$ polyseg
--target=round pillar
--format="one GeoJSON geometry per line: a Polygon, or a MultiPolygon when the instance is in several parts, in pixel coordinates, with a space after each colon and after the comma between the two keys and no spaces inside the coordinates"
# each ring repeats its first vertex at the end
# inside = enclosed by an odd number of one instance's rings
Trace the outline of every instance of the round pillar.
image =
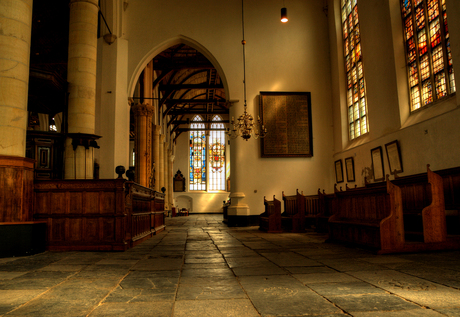
{"type": "MultiPolygon", "coordinates": [[[[68,100],[68,132],[93,135],[95,131],[96,93],[97,48],[97,33],[98,13],[99,9],[98,4],[98,0],[71,0],[70,5],[68,69],[68,76],[67,74],[69,99],[68,100]]],[[[79,145],[75,150],[72,146],[72,139],[66,140],[65,165],[65,178],[72,179],[92,178],[92,173],[94,162],[94,153],[93,149],[83,149],[79,145]]]]}
{"type": "Polygon", "coordinates": [[[154,111],[154,108],[148,104],[137,104],[132,107],[136,122],[136,132],[135,149],[136,153],[135,160],[136,182],[145,187],[153,187],[154,181],[152,171],[152,126],[151,122],[154,111]]]}
{"type": "Polygon", "coordinates": [[[25,149],[27,124],[28,116],[27,108],[30,50],[31,27],[32,13],[32,0],[16,0],[12,1],[2,1],[0,5],[0,107],[0,155],[25,157],[25,149]]]}

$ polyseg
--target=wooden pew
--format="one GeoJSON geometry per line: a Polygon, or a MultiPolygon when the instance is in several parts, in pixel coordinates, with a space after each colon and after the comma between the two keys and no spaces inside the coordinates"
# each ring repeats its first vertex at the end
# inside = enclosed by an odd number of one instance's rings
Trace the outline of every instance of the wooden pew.
{"type": "Polygon", "coordinates": [[[329,219],[329,241],[341,241],[360,245],[373,248],[377,250],[381,253],[397,252],[403,249],[405,244],[402,208],[402,202],[401,191],[399,187],[391,183],[387,177],[386,187],[382,187],[355,189],[351,191],[337,191],[335,194],[336,211],[329,219]]]}
{"type": "Polygon", "coordinates": [[[281,215],[282,226],[285,231],[297,232],[301,232],[305,231],[305,197],[296,190],[296,195],[286,196],[283,191],[282,193],[284,205],[284,211],[281,215]]]}
{"type": "Polygon", "coordinates": [[[444,197],[446,217],[447,229],[447,233],[451,235],[460,235],[460,167],[455,168],[451,168],[437,171],[435,172],[443,178],[444,197]]]}
{"type": "MultiPolygon", "coordinates": [[[[447,237],[446,220],[444,198],[443,178],[439,175],[431,170],[427,164],[427,173],[418,174],[401,177],[396,178],[393,183],[401,188],[403,208],[404,225],[406,236],[406,241],[415,241],[427,243],[441,242],[445,242],[447,237]]],[[[376,188],[380,184],[367,185],[367,186],[376,188]]]]}
{"type": "Polygon", "coordinates": [[[265,212],[260,214],[259,221],[260,226],[259,229],[266,231],[270,233],[278,233],[282,232],[281,221],[281,202],[275,198],[275,194],[272,201],[267,201],[264,196],[264,200],[265,212]]]}
{"type": "Polygon", "coordinates": [[[318,188],[319,206],[319,212],[316,218],[316,232],[327,233],[329,229],[328,224],[329,219],[335,212],[335,207],[336,203],[335,196],[335,192],[332,194],[326,194],[324,189],[322,193],[318,188]]]}
{"type": "Polygon", "coordinates": [[[319,195],[306,195],[305,197],[304,195],[305,201],[305,225],[306,227],[310,227],[314,226],[316,229],[317,225],[317,217],[320,213],[321,212],[320,205],[320,200],[319,195]]]}

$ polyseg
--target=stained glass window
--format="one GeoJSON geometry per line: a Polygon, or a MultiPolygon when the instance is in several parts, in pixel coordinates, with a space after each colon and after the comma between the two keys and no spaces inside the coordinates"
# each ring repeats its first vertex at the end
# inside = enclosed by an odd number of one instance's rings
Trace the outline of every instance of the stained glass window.
{"type": "Polygon", "coordinates": [[[366,93],[366,88],[363,70],[361,45],[360,41],[359,18],[357,0],[341,0],[342,20],[342,24],[344,48],[344,55],[347,84],[347,99],[349,130],[349,136],[351,140],[368,132],[366,93]]]}
{"type": "MultiPolygon", "coordinates": [[[[211,130],[209,136],[209,190],[225,190],[225,162],[226,164],[225,155],[225,133],[223,129],[225,128],[222,122],[211,123],[211,130]]],[[[213,121],[223,121],[220,117],[216,115],[213,119],[213,121]]]]}
{"type": "Polygon", "coordinates": [[[202,119],[200,116],[195,116],[192,122],[191,127],[189,144],[190,148],[190,163],[189,169],[190,179],[189,186],[190,190],[206,190],[206,142],[205,127],[204,123],[201,123],[202,119]]]}
{"type": "Polygon", "coordinates": [[[410,93],[411,111],[419,109],[456,91],[453,64],[450,49],[449,34],[447,22],[447,16],[445,0],[401,0],[401,9],[404,26],[404,38],[406,42],[406,58],[408,73],[408,78],[410,93]],[[416,27],[414,31],[414,24],[416,27]]]}
{"type": "Polygon", "coordinates": [[[225,128],[221,117],[216,115],[213,119],[214,122],[210,125],[211,129],[207,135],[205,131],[205,124],[200,116],[195,116],[190,127],[191,127],[189,144],[190,146],[190,165],[189,170],[190,178],[189,189],[192,190],[207,191],[205,190],[213,191],[226,190],[226,166],[225,153],[226,149],[225,144],[225,128]]]}

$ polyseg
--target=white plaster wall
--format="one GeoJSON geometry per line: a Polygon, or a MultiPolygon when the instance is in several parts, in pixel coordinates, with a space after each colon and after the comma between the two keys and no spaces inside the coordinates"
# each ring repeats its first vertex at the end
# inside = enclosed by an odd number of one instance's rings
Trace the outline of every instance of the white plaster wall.
{"type": "MultiPolygon", "coordinates": [[[[343,66],[339,9],[338,1],[330,0],[330,44],[334,51],[331,61],[332,78],[334,78],[333,100],[334,138],[334,160],[342,159],[352,156],[355,162],[356,185],[364,185],[364,169],[371,166],[371,149],[379,146],[383,148],[385,174],[389,173],[388,160],[386,156],[385,144],[395,140],[400,142],[404,175],[425,172],[427,163],[434,170],[460,166],[460,130],[457,125],[460,121],[459,94],[445,99],[424,110],[411,115],[409,111],[409,99],[408,94],[399,0],[363,1],[359,2],[359,9],[362,49],[368,96],[369,134],[352,142],[347,141],[347,134],[344,66],[343,66]]],[[[447,0],[447,4],[453,61],[460,61],[460,2],[447,0]]],[[[459,81],[457,76],[457,90],[459,81]]]]}
{"type": "MultiPolygon", "coordinates": [[[[280,198],[282,190],[291,195],[297,188],[307,194],[315,193],[319,187],[324,188],[332,186],[333,177],[333,163],[331,83],[327,17],[323,12],[323,1],[309,0],[292,0],[287,4],[290,21],[283,25],[279,20],[282,3],[274,0],[245,2],[245,20],[247,95],[249,112],[257,114],[259,91],[300,91],[312,92],[313,148],[314,157],[310,158],[260,158],[260,142],[253,140],[248,141],[232,140],[232,150],[235,154],[237,163],[231,167],[231,178],[237,180],[238,191],[246,194],[244,203],[248,204],[252,215],[263,212],[263,197],[275,195],[280,198]]],[[[129,42],[128,79],[128,94],[132,93],[139,74],[148,61],[161,51],[176,42],[170,40],[180,38],[188,40],[190,44],[205,48],[208,59],[216,63],[227,89],[227,99],[243,101],[243,84],[241,6],[240,1],[188,0],[168,1],[153,0],[144,2],[130,2],[125,14],[125,36],[129,42]]],[[[188,144],[180,147],[182,135],[178,140],[174,173],[180,168],[185,177],[188,170],[188,163],[182,168],[181,160],[188,157],[188,144]]],[[[242,110],[242,101],[234,105],[230,112],[239,115],[242,110]]],[[[221,205],[224,198],[220,198],[216,201],[221,205]]],[[[209,198],[203,198],[204,205],[209,198]]]]}

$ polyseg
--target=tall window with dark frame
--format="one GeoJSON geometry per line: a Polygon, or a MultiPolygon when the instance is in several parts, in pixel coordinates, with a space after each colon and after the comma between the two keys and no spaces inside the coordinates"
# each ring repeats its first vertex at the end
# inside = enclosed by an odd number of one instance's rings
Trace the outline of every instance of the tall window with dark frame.
{"type": "Polygon", "coordinates": [[[190,148],[189,165],[189,171],[190,177],[189,186],[189,190],[193,191],[197,190],[204,191],[206,190],[206,143],[205,124],[201,122],[204,120],[198,115],[192,120],[189,143],[190,148]]]}
{"type": "Polygon", "coordinates": [[[226,161],[225,157],[226,145],[225,128],[221,117],[217,115],[213,117],[209,132],[206,133],[205,124],[202,117],[197,115],[192,119],[189,143],[190,148],[189,165],[190,182],[189,183],[189,190],[194,191],[226,191],[226,161]]]}
{"type": "Polygon", "coordinates": [[[341,0],[341,15],[345,66],[347,89],[347,101],[349,132],[349,138],[352,140],[370,131],[368,123],[367,110],[366,87],[363,68],[360,33],[360,29],[357,0],[341,0]]]}
{"type": "Polygon", "coordinates": [[[225,183],[226,168],[225,151],[225,138],[224,125],[220,116],[216,115],[213,119],[214,123],[211,124],[211,130],[209,134],[209,190],[213,191],[226,190],[225,183]]]}
{"type": "Polygon", "coordinates": [[[401,0],[401,6],[403,22],[410,100],[411,111],[417,110],[451,94],[456,91],[447,20],[447,13],[445,0],[401,0]]]}

